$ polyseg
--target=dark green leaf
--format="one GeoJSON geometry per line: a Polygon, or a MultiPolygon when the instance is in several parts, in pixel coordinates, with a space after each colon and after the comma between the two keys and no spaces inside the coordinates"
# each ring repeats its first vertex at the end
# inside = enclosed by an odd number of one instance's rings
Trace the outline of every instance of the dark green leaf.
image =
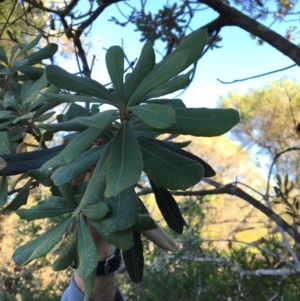
{"type": "Polygon", "coordinates": [[[107,111],[100,112],[96,114],[89,117],[79,117],[75,119],[77,121],[81,123],[90,127],[93,127],[98,129],[103,130],[114,120],[117,118],[117,111],[115,110],[105,110],[107,111]]]}
{"type": "Polygon", "coordinates": [[[133,234],[134,242],[134,246],[128,250],[123,252],[123,257],[126,268],[131,280],[135,283],[139,283],[142,281],[143,275],[144,261],[143,252],[143,248],[140,236],[141,236],[140,233],[135,233],[133,234]]]}
{"type": "Polygon", "coordinates": [[[52,57],[56,52],[58,49],[58,45],[53,43],[49,43],[43,48],[31,54],[26,57],[28,60],[30,65],[33,65],[37,63],[40,63],[42,60],[52,58],[52,57]]]}
{"type": "Polygon", "coordinates": [[[116,196],[125,189],[133,186],[139,181],[142,170],[142,157],[139,146],[129,123],[128,122],[124,122],[119,129],[113,141],[111,152],[108,163],[107,171],[105,196],[108,197],[116,196]]]}
{"type": "Polygon", "coordinates": [[[0,208],[6,203],[7,199],[8,189],[8,185],[7,178],[5,175],[4,177],[0,177],[0,208]]]}
{"type": "Polygon", "coordinates": [[[29,66],[19,66],[21,67],[17,67],[17,70],[21,72],[27,77],[34,80],[38,80],[43,74],[44,72],[44,68],[33,67],[29,66]]]}
{"type": "Polygon", "coordinates": [[[77,245],[79,260],[79,265],[77,271],[80,278],[86,279],[93,272],[97,265],[98,261],[98,257],[97,250],[92,237],[88,229],[84,218],[81,214],[78,221],[78,245],[77,245]]]}
{"type": "MultiPolygon", "coordinates": [[[[10,146],[8,137],[7,132],[0,132],[0,155],[7,154],[11,154],[10,146]]],[[[1,166],[1,160],[0,163],[0,169],[2,169],[1,166]]]]}
{"type": "Polygon", "coordinates": [[[42,201],[37,204],[39,205],[34,206],[29,209],[20,209],[16,211],[17,215],[22,219],[29,221],[45,218],[58,216],[63,214],[72,212],[75,209],[63,198],[54,196],[50,196],[46,201],[42,201]]]}
{"type": "Polygon", "coordinates": [[[96,269],[95,269],[84,279],[83,280],[85,292],[84,290],[84,301],[89,301],[93,291],[95,283],[96,277],[96,269]]]}
{"type": "Polygon", "coordinates": [[[183,89],[187,88],[190,83],[190,75],[195,71],[191,69],[188,73],[176,76],[170,80],[156,88],[146,95],[147,98],[154,98],[169,94],[177,91],[183,89]]]}
{"type": "Polygon", "coordinates": [[[90,204],[86,206],[82,209],[83,214],[89,218],[92,219],[96,220],[100,220],[104,218],[107,214],[109,211],[108,205],[101,201],[94,204],[90,204]]]}
{"type": "Polygon", "coordinates": [[[181,235],[183,231],[184,221],[184,220],[181,213],[176,201],[175,200],[171,194],[167,189],[161,188],[156,187],[154,183],[152,182],[150,178],[149,178],[151,186],[153,190],[155,196],[156,202],[163,216],[169,227],[181,235]]]}
{"type": "Polygon", "coordinates": [[[180,134],[199,136],[206,137],[218,136],[223,134],[227,132],[234,126],[239,122],[239,115],[237,111],[232,109],[219,109],[197,108],[175,108],[176,122],[169,128],[165,130],[166,132],[180,134]]]}
{"type": "Polygon", "coordinates": [[[46,75],[49,81],[54,85],[60,88],[80,93],[100,98],[103,103],[114,105],[116,104],[116,100],[108,90],[103,86],[99,83],[89,78],[76,76],[69,73],[63,69],[57,66],[46,66],[46,75]]]}
{"type": "Polygon", "coordinates": [[[171,106],[160,104],[145,104],[147,105],[142,105],[130,107],[130,111],[131,111],[136,114],[139,118],[145,122],[150,126],[154,128],[162,129],[170,127],[175,121],[175,114],[174,110],[171,106]]]}
{"type": "Polygon", "coordinates": [[[23,55],[30,50],[36,46],[40,40],[42,38],[43,34],[40,34],[36,36],[32,41],[25,45],[24,46],[18,53],[15,58],[17,59],[19,57],[23,55]]]}
{"type": "Polygon", "coordinates": [[[34,118],[34,121],[37,122],[44,122],[53,116],[56,112],[52,111],[53,112],[46,113],[36,118],[34,118]]]}
{"type": "Polygon", "coordinates": [[[151,42],[147,42],[144,46],[141,53],[137,63],[134,69],[126,78],[126,80],[124,84],[124,89],[125,101],[127,105],[127,103],[130,97],[135,90],[144,79],[152,70],[154,68],[155,62],[155,54],[151,42]]]}
{"type": "Polygon", "coordinates": [[[55,185],[60,186],[72,180],[85,172],[90,169],[90,167],[96,163],[101,155],[103,151],[105,146],[100,146],[88,150],[86,151],[82,154],[76,159],[70,163],[66,165],[62,166],[55,170],[55,171],[52,176],[52,179],[55,184],[55,185]]]}
{"type": "Polygon", "coordinates": [[[132,229],[133,232],[138,232],[151,230],[157,228],[157,226],[155,222],[148,213],[144,214],[139,214],[139,219],[137,223],[133,225],[131,229],[132,229]]]}
{"type": "Polygon", "coordinates": [[[43,170],[41,171],[40,169],[37,169],[33,170],[29,170],[27,174],[34,179],[41,183],[45,186],[51,186],[53,185],[53,181],[51,179],[52,171],[47,169],[48,170],[43,170]]]}
{"type": "Polygon", "coordinates": [[[26,265],[31,261],[37,258],[42,257],[49,253],[51,250],[61,238],[64,233],[72,221],[71,216],[47,231],[35,239],[23,245],[16,249],[14,253],[12,258],[16,264],[21,265],[26,265]]]}
{"type": "Polygon", "coordinates": [[[110,211],[105,218],[100,221],[102,225],[108,232],[112,232],[125,230],[129,228],[138,221],[139,214],[140,210],[140,205],[137,197],[133,187],[122,192],[115,197],[107,198],[103,201],[108,205],[110,211]]]}
{"type": "Polygon", "coordinates": [[[105,229],[100,222],[93,220],[91,220],[91,222],[94,227],[97,231],[105,240],[107,242],[117,247],[123,251],[127,250],[133,246],[133,240],[132,233],[131,229],[128,229],[121,231],[110,232],[105,229]]]}
{"type": "Polygon", "coordinates": [[[104,193],[106,185],[106,172],[108,160],[110,154],[111,148],[112,143],[110,141],[106,146],[95,168],[92,176],[88,183],[87,187],[80,203],[73,215],[74,216],[78,215],[82,208],[89,204],[96,203],[104,200],[104,193]]]}
{"type": "Polygon", "coordinates": [[[64,122],[70,121],[74,119],[74,118],[81,117],[90,117],[92,114],[86,109],[82,106],[78,104],[74,103],[72,103],[69,107],[68,111],[67,112],[64,116],[64,122]]]}
{"type": "Polygon", "coordinates": [[[138,140],[142,151],[144,166],[144,168],[149,177],[153,180],[157,186],[157,179],[160,183],[159,187],[177,190],[178,189],[186,189],[198,183],[202,179],[204,170],[201,164],[194,160],[189,159],[166,149],[166,148],[149,141],[144,138],[139,137],[138,140]]]}
{"type": "Polygon", "coordinates": [[[43,124],[39,125],[39,127],[49,131],[83,131],[87,129],[88,127],[88,126],[83,124],[76,121],[69,121],[67,122],[62,122],[50,124],[43,124]]]}
{"type": "Polygon", "coordinates": [[[121,47],[117,46],[112,46],[107,50],[106,57],[106,66],[111,80],[115,90],[117,93],[121,101],[124,102],[124,91],[123,84],[124,62],[124,53],[121,47]]]}
{"type": "Polygon", "coordinates": [[[77,233],[74,233],[72,236],[71,240],[60,253],[59,257],[56,259],[52,266],[52,269],[55,271],[60,271],[66,269],[71,265],[72,261],[76,258],[77,252],[77,233]]]}
{"type": "Polygon", "coordinates": [[[4,211],[15,211],[27,203],[28,195],[29,197],[29,191],[33,180],[31,177],[27,182],[21,189],[13,200],[5,207],[4,211]]]}
{"type": "Polygon", "coordinates": [[[45,163],[42,167],[42,169],[53,168],[68,164],[80,156],[85,150],[89,148],[94,141],[100,134],[103,131],[95,128],[88,128],[83,132],[77,135],[59,154],[45,163]]]}
{"type": "Polygon", "coordinates": [[[151,138],[152,137],[143,137],[150,142],[154,143],[163,147],[182,156],[196,161],[202,165],[204,169],[204,177],[211,177],[216,175],[215,171],[214,171],[210,165],[200,158],[191,153],[184,150],[180,148],[174,146],[169,142],[167,142],[151,138]]]}
{"type": "Polygon", "coordinates": [[[154,68],[148,75],[140,84],[133,93],[129,100],[128,105],[129,106],[135,105],[142,102],[143,97],[151,91],[164,83],[170,79],[175,76],[183,70],[187,60],[189,56],[189,51],[185,50],[176,53],[172,58],[173,59],[164,60],[161,64],[159,68],[154,68]]]}
{"type": "Polygon", "coordinates": [[[73,185],[72,187],[71,183],[67,182],[59,187],[59,189],[62,195],[71,207],[76,208],[78,204],[77,203],[75,196],[74,190],[73,189],[73,185]]]}
{"type": "Polygon", "coordinates": [[[0,46],[0,61],[4,62],[7,66],[9,64],[8,59],[3,48],[0,46]]]}

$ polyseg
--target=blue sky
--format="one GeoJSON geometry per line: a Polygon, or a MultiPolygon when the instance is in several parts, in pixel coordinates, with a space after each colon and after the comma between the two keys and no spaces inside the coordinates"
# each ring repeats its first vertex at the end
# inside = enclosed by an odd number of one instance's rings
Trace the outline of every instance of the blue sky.
{"type": "MultiPolygon", "coordinates": [[[[223,47],[209,52],[199,61],[195,78],[193,82],[187,90],[179,97],[190,107],[215,107],[217,101],[222,95],[226,95],[231,91],[238,91],[242,93],[246,92],[249,88],[261,87],[270,81],[277,80],[284,76],[295,78],[299,77],[299,69],[295,67],[286,71],[251,80],[228,85],[225,85],[217,81],[217,78],[226,81],[230,81],[263,73],[288,66],[294,64],[291,60],[272,47],[265,43],[261,46],[246,32],[236,27],[225,27],[220,34],[224,40],[219,44],[223,47]]],[[[140,32],[134,32],[134,28],[131,24],[124,28],[107,21],[112,16],[121,17],[114,4],[106,10],[95,23],[90,34],[90,40],[93,46],[89,51],[89,62],[94,54],[96,57],[96,63],[93,72],[92,77],[103,84],[109,82],[109,78],[105,70],[105,48],[115,45],[121,45],[123,39],[124,49],[130,60],[137,58],[141,49],[143,44],[139,42],[140,36],[140,32]]],[[[207,10],[194,19],[191,25],[194,30],[212,20],[217,14],[212,11],[207,10]]],[[[148,8],[154,11],[158,9],[161,2],[150,1],[151,5],[148,8]]],[[[275,28],[284,33],[288,25],[286,24],[275,24],[275,28]]],[[[134,0],[129,3],[134,6],[139,4],[140,0],[134,0]]],[[[66,62],[62,66],[70,71],[70,64],[66,62]]],[[[126,11],[126,7],[123,3],[118,6],[124,11],[126,11]]],[[[267,19],[266,24],[271,23],[267,19]]],[[[155,45],[159,49],[159,44],[155,45]]]]}

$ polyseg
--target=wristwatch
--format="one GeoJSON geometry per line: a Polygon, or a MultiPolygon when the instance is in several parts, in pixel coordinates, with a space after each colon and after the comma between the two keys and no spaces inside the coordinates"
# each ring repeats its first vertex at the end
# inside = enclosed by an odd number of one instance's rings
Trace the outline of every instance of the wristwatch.
{"type": "MultiPolygon", "coordinates": [[[[120,266],[121,262],[121,253],[120,249],[116,248],[114,254],[113,254],[105,260],[103,261],[99,261],[97,266],[96,269],[96,274],[97,276],[102,275],[106,275],[110,273],[112,273],[118,270],[120,266]]],[[[78,260],[76,259],[71,263],[71,267],[75,269],[77,269],[78,265],[78,260]]]]}

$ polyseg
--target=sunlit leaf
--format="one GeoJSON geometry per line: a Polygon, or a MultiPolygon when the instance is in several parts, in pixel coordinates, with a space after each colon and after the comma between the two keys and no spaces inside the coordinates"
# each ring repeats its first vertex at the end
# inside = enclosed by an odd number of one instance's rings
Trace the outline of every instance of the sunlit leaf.
{"type": "Polygon", "coordinates": [[[105,192],[105,196],[108,197],[116,196],[125,189],[133,186],[139,181],[142,170],[142,157],[139,146],[129,123],[128,122],[124,122],[119,129],[113,141],[111,152],[109,159],[107,170],[107,174],[106,181],[107,184],[105,192]]]}

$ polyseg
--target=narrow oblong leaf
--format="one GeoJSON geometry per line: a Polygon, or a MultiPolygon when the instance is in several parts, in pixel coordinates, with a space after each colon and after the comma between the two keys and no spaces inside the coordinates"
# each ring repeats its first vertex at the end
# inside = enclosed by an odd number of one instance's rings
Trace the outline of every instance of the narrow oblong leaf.
{"type": "Polygon", "coordinates": [[[88,229],[83,216],[81,214],[78,221],[78,245],[77,245],[79,260],[79,265],[77,271],[80,278],[86,279],[93,272],[97,265],[98,261],[98,255],[97,250],[92,237],[88,229]]]}
{"type": "Polygon", "coordinates": [[[58,49],[58,45],[54,43],[50,43],[46,45],[46,46],[39,50],[31,54],[26,57],[29,62],[30,65],[33,65],[41,62],[42,60],[52,58],[52,57],[56,52],[58,49]]]}
{"type": "Polygon", "coordinates": [[[66,165],[62,166],[55,170],[51,177],[53,181],[56,186],[60,186],[72,180],[85,172],[90,169],[90,167],[96,163],[100,157],[105,147],[106,146],[100,146],[93,148],[86,151],[78,157],[78,158],[66,165]]]}
{"type": "Polygon", "coordinates": [[[52,265],[52,269],[55,271],[60,271],[66,269],[71,265],[72,261],[76,258],[77,252],[77,233],[74,233],[70,241],[60,253],[60,254],[52,265]]]}
{"type": "Polygon", "coordinates": [[[60,186],[59,189],[61,193],[64,198],[72,208],[76,208],[78,204],[77,203],[73,187],[71,184],[71,183],[68,182],[60,186]]]}
{"type": "Polygon", "coordinates": [[[15,58],[17,58],[21,56],[36,46],[40,40],[42,38],[43,34],[40,34],[36,36],[32,41],[25,45],[24,46],[18,53],[15,58]]]}
{"type": "Polygon", "coordinates": [[[134,91],[144,79],[152,70],[154,68],[155,62],[155,55],[153,47],[151,42],[148,41],[145,45],[144,45],[137,63],[134,69],[126,78],[124,85],[124,91],[125,103],[127,104],[128,101],[130,97],[134,91]]]}
{"type": "Polygon", "coordinates": [[[165,129],[166,132],[171,133],[190,135],[205,137],[209,137],[218,136],[223,134],[227,132],[234,126],[239,122],[239,115],[237,111],[233,109],[220,109],[198,108],[175,108],[176,122],[169,128],[165,129]]]}
{"type": "MultiPolygon", "coordinates": [[[[9,138],[8,137],[7,132],[0,132],[0,155],[7,154],[11,154],[10,146],[9,142],[9,138]]],[[[1,165],[1,161],[0,163],[1,165]]],[[[0,168],[1,170],[1,166],[0,168]]]]}
{"type": "Polygon", "coordinates": [[[73,215],[74,216],[78,215],[82,209],[89,204],[96,203],[104,200],[104,193],[106,185],[106,173],[108,161],[111,149],[111,141],[106,146],[101,156],[96,165],[91,178],[88,183],[87,187],[84,193],[79,205],[75,211],[73,215]]]}
{"type": "Polygon", "coordinates": [[[29,209],[20,209],[16,211],[16,214],[22,219],[29,221],[35,220],[43,218],[48,218],[58,216],[63,214],[72,212],[74,209],[65,199],[57,196],[50,196],[47,200],[39,202],[36,206],[34,206],[29,209]]]}
{"type": "Polygon", "coordinates": [[[27,182],[21,189],[13,200],[5,207],[4,211],[15,211],[27,203],[27,201],[29,194],[30,187],[33,181],[33,180],[31,177],[27,182]]]}
{"type": "Polygon", "coordinates": [[[156,202],[163,216],[169,227],[175,231],[180,234],[182,234],[184,225],[184,220],[181,213],[177,203],[173,196],[171,194],[167,189],[161,188],[156,187],[154,183],[152,182],[150,178],[149,178],[151,186],[153,190],[155,196],[156,202]]]}
{"type": "Polygon", "coordinates": [[[142,170],[143,164],[140,148],[129,123],[128,122],[124,122],[119,129],[113,140],[113,142],[108,164],[107,171],[106,182],[107,184],[105,192],[105,196],[108,197],[116,196],[125,189],[133,186],[139,181],[142,170]]]}
{"type": "Polygon", "coordinates": [[[3,47],[0,46],[0,61],[4,62],[7,66],[9,64],[8,59],[4,50],[3,47]]]}
{"type": "Polygon", "coordinates": [[[157,228],[157,226],[155,222],[152,218],[148,213],[143,213],[145,214],[139,214],[139,218],[138,222],[131,227],[131,228],[133,232],[138,232],[150,230],[157,228]]]}
{"type": "Polygon", "coordinates": [[[120,231],[110,232],[105,229],[105,227],[103,227],[101,222],[94,220],[91,219],[90,221],[99,234],[104,238],[106,242],[110,244],[115,246],[123,251],[125,251],[129,249],[133,246],[133,238],[131,229],[128,229],[120,231]]]}
{"type": "Polygon", "coordinates": [[[112,95],[104,86],[97,82],[89,78],[76,76],[69,73],[63,69],[57,66],[47,66],[45,70],[47,78],[49,82],[58,87],[72,91],[100,98],[104,103],[115,105],[116,101],[112,95]]]}
{"type": "Polygon", "coordinates": [[[177,154],[175,152],[167,150],[166,148],[150,141],[142,137],[138,137],[138,141],[142,152],[144,165],[144,169],[147,174],[153,181],[157,185],[156,179],[162,184],[157,187],[177,190],[178,189],[186,189],[198,183],[202,179],[204,170],[202,166],[199,162],[190,159],[177,154]]]}
{"type": "Polygon", "coordinates": [[[171,237],[159,226],[156,226],[158,227],[152,230],[144,231],[143,231],[140,233],[144,236],[149,240],[162,249],[175,252],[179,251],[179,249],[171,237]]]}
{"type": "Polygon", "coordinates": [[[0,177],[0,208],[5,204],[7,200],[8,188],[8,183],[7,178],[5,175],[4,177],[0,177]]]}
{"type": "Polygon", "coordinates": [[[94,128],[88,128],[83,132],[77,135],[59,154],[45,163],[42,167],[42,169],[53,168],[63,165],[65,165],[71,162],[80,156],[85,150],[89,148],[95,139],[101,134],[102,130],[101,130],[94,128]]]}
{"type": "Polygon", "coordinates": [[[154,68],[148,75],[140,84],[136,89],[132,95],[129,100],[128,105],[129,106],[135,105],[142,102],[144,96],[154,89],[161,85],[173,77],[179,74],[183,70],[189,55],[189,50],[183,50],[179,52],[172,56],[172,59],[164,59],[159,68],[154,68]]]}
{"type": "Polygon", "coordinates": [[[124,54],[123,49],[119,46],[111,46],[107,51],[105,59],[106,59],[106,66],[111,80],[115,90],[120,98],[121,102],[124,102],[124,91],[123,84],[124,62],[124,54]]]}
{"type": "Polygon", "coordinates": [[[130,111],[131,111],[136,114],[139,118],[145,122],[150,126],[154,128],[161,129],[167,128],[171,126],[175,121],[175,113],[174,109],[170,106],[161,104],[144,104],[146,105],[142,105],[130,107],[130,111]]]}
{"type": "Polygon", "coordinates": [[[123,257],[127,272],[129,275],[131,280],[135,283],[139,283],[142,281],[143,275],[144,262],[143,251],[143,247],[142,242],[140,237],[140,233],[134,233],[133,235],[134,243],[133,247],[132,247],[128,250],[123,252],[123,257]]]}
{"type": "Polygon", "coordinates": [[[15,263],[19,265],[26,265],[31,261],[37,258],[42,257],[49,253],[51,250],[57,243],[61,238],[72,221],[71,216],[47,231],[35,239],[23,245],[16,249],[12,257],[15,263]]]}
{"type": "Polygon", "coordinates": [[[93,291],[95,283],[96,277],[96,269],[95,269],[84,279],[83,280],[85,292],[84,290],[84,301],[89,301],[93,291]]]}
{"type": "Polygon", "coordinates": [[[79,117],[74,120],[77,121],[81,123],[90,127],[93,127],[98,129],[103,130],[115,119],[117,118],[117,111],[115,110],[105,110],[107,111],[100,112],[96,114],[89,117],[79,117]]]}

